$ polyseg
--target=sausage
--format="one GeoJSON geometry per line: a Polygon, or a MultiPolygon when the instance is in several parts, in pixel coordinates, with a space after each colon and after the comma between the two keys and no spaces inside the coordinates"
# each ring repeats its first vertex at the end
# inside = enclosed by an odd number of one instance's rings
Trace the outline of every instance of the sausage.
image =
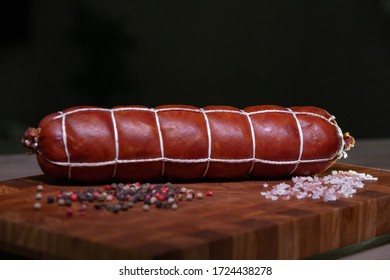
{"type": "Polygon", "coordinates": [[[343,134],[334,117],[322,108],[307,106],[286,108],[274,105],[251,106],[242,110],[228,106],[210,106],[199,108],[187,105],[165,105],[154,108],[139,106],[124,106],[109,108],[103,108],[90,106],[74,107],[49,115],[42,119],[38,128],[28,128],[22,140],[23,145],[31,152],[36,153],[38,163],[45,174],[56,179],[74,180],[78,182],[131,181],[157,180],[162,178],[171,180],[232,179],[248,176],[255,178],[277,178],[296,175],[312,175],[324,171],[340,158],[354,145],[354,138],[347,133],[343,134]]]}

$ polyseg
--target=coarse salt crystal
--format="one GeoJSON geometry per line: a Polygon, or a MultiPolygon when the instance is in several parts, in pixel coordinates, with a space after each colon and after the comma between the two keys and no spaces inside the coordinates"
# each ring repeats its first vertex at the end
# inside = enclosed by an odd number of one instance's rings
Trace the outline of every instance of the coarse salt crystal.
{"type": "MultiPolygon", "coordinates": [[[[270,191],[259,193],[267,199],[276,200],[280,197],[285,200],[287,200],[293,197],[300,199],[308,197],[315,199],[321,199],[324,201],[334,201],[340,198],[347,198],[352,197],[356,190],[364,187],[363,181],[374,181],[379,179],[368,174],[360,173],[352,170],[346,171],[340,171],[332,170],[331,175],[327,175],[321,178],[316,176],[296,176],[292,178],[293,185],[292,186],[284,182],[274,185],[270,191]]],[[[265,188],[269,186],[266,182],[263,185],[265,188]]]]}

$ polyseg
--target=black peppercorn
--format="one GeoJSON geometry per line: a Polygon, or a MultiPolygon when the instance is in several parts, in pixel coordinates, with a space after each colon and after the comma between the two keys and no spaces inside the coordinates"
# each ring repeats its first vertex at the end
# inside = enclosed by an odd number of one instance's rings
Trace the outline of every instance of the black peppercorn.
{"type": "Polygon", "coordinates": [[[49,195],[47,198],[47,202],[50,204],[54,203],[55,201],[55,199],[53,195],[49,195]]]}

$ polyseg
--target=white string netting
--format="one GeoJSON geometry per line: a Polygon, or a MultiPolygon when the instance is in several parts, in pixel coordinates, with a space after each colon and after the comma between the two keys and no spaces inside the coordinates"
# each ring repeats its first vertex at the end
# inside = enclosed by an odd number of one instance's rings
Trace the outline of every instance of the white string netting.
{"type": "Polygon", "coordinates": [[[313,163],[324,162],[332,160],[336,157],[340,158],[345,155],[343,149],[345,144],[344,139],[336,154],[326,158],[306,159],[302,159],[304,149],[303,132],[298,116],[303,115],[314,117],[324,120],[334,126],[341,139],[343,139],[341,130],[334,120],[334,116],[326,117],[322,115],[311,112],[292,111],[291,109],[282,110],[276,109],[267,109],[250,112],[243,111],[243,110],[188,108],[173,107],[156,109],[152,108],[136,107],[122,107],[109,109],[94,107],[87,107],[83,108],[78,108],[64,112],[59,112],[52,120],[61,119],[63,143],[67,161],[55,161],[48,158],[41,154],[48,162],[55,165],[68,167],[68,179],[72,177],[72,167],[93,167],[110,166],[114,165],[113,179],[116,175],[118,164],[144,163],[151,162],[162,162],[161,176],[164,176],[166,162],[179,163],[207,163],[202,177],[206,177],[209,169],[210,163],[214,162],[223,163],[252,163],[248,170],[248,174],[252,173],[255,163],[261,163],[273,165],[295,165],[293,169],[290,173],[291,174],[297,169],[300,163],[313,163]],[[115,157],[110,160],[95,162],[72,162],[67,140],[67,131],[66,120],[68,116],[87,111],[100,111],[110,113],[111,117],[114,134],[115,150],[115,157]],[[161,124],[158,113],[167,111],[178,111],[199,113],[203,115],[204,120],[207,131],[207,140],[208,144],[207,151],[207,157],[203,158],[171,158],[165,156],[164,141],[161,124]],[[256,136],[251,116],[267,113],[278,113],[291,115],[295,119],[299,137],[299,150],[298,157],[294,160],[285,160],[281,161],[264,159],[256,157],[256,136]],[[114,113],[122,111],[142,111],[149,112],[154,115],[159,140],[160,156],[153,158],[119,158],[119,141],[117,123],[114,113]],[[223,158],[212,158],[212,150],[213,142],[210,123],[208,116],[217,113],[223,113],[238,114],[246,117],[250,130],[252,146],[251,151],[252,156],[248,158],[233,158],[229,159],[223,158]]]}

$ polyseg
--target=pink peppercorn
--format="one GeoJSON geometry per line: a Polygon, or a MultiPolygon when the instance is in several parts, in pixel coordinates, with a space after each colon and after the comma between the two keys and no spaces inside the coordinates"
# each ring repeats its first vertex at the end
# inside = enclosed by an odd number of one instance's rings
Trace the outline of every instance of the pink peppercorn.
{"type": "Polygon", "coordinates": [[[72,202],[76,202],[78,199],[78,195],[76,193],[72,193],[70,196],[70,198],[72,202]]]}
{"type": "Polygon", "coordinates": [[[71,207],[67,207],[66,210],[66,215],[70,217],[71,216],[73,216],[73,209],[71,207]]]}
{"type": "Polygon", "coordinates": [[[159,193],[155,194],[155,196],[158,200],[163,201],[166,199],[164,195],[159,193]]]}
{"type": "Polygon", "coordinates": [[[169,189],[169,187],[161,187],[160,191],[161,189],[161,192],[165,193],[168,193],[169,189]]]}
{"type": "Polygon", "coordinates": [[[207,191],[206,194],[206,196],[213,196],[213,192],[211,191],[207,191]]]}

